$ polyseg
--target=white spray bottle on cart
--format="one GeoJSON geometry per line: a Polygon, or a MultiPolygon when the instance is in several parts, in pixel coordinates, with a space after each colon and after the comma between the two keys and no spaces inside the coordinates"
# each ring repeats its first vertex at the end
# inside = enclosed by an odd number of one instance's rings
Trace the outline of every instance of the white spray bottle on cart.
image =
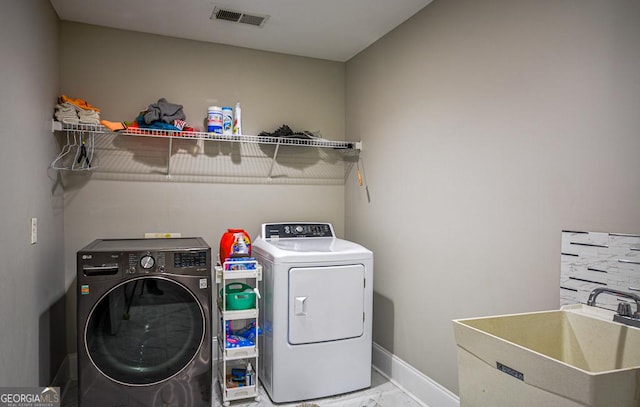
{"type": "Polygon", "coordinates": [[[248,364],[246,370],[245,382],[246,386],[253,386],[254,384],[255,376],[251,362],[248,362],[248,364]]]}

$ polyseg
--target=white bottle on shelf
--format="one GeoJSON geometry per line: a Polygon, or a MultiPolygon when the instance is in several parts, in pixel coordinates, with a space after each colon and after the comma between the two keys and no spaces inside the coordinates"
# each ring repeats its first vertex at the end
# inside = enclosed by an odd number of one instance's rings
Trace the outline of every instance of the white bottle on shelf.
{"type": "Polygon", "coordinates": [[[223,128],[222,134],[225,135],[232,135],[233,125],[233,110],[232,108],[228,106],[223,106],[221,112],[222,110],[222,130],[223,128]]]}
{"type": "Polygon", "coordinates": [[[235,114],[233,128],[233,134],[236,135],[242,135],[242,126],[241,111],[240,102],[237,102],[235,106],[235,114]]]}
{"type": "Polygon", "coordinates": [[[222,134],[223,130],[222,126],[223,122],[222,111],[221,107],[217,106],[211,106],[208,108],[207,125],[207,132],[212,133],[222,134]]]}

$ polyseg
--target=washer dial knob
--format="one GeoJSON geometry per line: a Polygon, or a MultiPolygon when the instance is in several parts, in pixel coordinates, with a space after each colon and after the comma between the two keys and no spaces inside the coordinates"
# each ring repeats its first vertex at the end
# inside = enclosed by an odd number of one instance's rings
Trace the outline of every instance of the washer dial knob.
{"type": "Polygon", "coordinates": [[[295,227],[296,232],[298,233],[302,233],[304,229],[303,228],[301,225],[299,225],[295,227]]]}
{"type": "Polygon", "coordinates": [[[155,261],[153,257],[149,255],[144,255],[140,260],[140,264],[143,269],[150,269],[155,265],[155,261]]]}

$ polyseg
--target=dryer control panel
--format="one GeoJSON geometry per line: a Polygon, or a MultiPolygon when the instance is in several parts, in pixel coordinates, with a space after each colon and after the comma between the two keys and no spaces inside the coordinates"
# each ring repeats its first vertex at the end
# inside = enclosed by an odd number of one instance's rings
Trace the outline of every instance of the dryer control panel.
{"type": "Polygon", "coordinates": [[[296,223],[284,223],[262,224],[262,236],[266,239],[297,238],[335,237],[332,225],[329,223],[319,223],[300,222],[296,223]]]}

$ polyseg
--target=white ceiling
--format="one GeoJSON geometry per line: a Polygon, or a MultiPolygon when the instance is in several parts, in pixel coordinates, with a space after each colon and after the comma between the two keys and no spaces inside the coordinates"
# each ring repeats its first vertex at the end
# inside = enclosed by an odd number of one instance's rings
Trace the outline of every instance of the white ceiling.
{"type": "Polygon", "coordinates": [[[61,20],[79,22],[115,28],[230,45],[345,62],[419,11],[433,0],[115,0],[50,0],[61,20]],[[262,28],[248,25],[209,19],[215,6],[248,13],[270,16],[262,28]]]}

